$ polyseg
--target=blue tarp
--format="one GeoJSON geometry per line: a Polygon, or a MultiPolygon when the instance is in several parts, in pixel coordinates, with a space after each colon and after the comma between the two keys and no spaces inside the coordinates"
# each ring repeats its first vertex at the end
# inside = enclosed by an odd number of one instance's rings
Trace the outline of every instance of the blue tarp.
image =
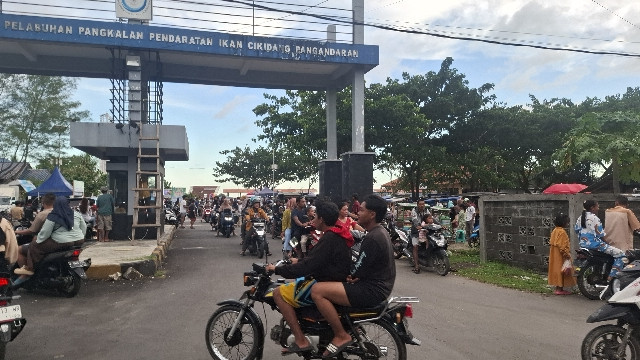
{"type": "Polygon", "coordinates": [[[28,196],[38,196],[43,195],[47,193],[52,193],[58,196],[71,196],[73,192],[73,188],[71,184],[62,176],[58,167],[55,167],[52,172],[51,176],[35,189],[27,193],[28,196]]]}

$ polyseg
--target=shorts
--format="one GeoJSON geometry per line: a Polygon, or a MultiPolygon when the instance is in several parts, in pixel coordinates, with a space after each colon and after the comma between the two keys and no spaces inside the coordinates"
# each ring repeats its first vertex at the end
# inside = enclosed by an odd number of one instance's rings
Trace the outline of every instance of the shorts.
{"type": "Polygon", "coordinates": [[[112,216],[110,215],[99,215],[98,213],[96,220],[97,229],[100,230],[106,230],[108,231],[112,230],[112,216]]]}
{"type": "Polygon", "coordinates": [[[424,241],[420,241],[419,237],[417,236],[411,236],[411,242],[413,246],[417,246],[421,244],[420,243],[424,241]]]}
{"type": "Polygon", "coordinates": [[[303,279],[288,283],[279,287],[280,294],[285,302],[295,308],[299,308],[314,305],[313,301],[311,297],[311,288],[317,281],[313,279],[303,279]]]}
{"type": "Polygon", "coordinates": [[[372,285],[359,281],[354,283],[342,282],[351,307],[360,308],[366,308],[375,307],[387,299],[387,297],[381,289],[372,285]]]}

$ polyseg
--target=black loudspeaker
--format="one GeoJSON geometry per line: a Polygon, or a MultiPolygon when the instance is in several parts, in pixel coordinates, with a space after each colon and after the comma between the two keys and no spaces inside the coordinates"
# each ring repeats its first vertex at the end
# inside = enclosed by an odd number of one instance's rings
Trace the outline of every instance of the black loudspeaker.
{"type": "Polygon", "coordinates": [[[126,240],[130,239],[132,226],[133,218],[132,216],[125,214],[112,214],[112,229],[109,234],[109,238],[113,240],[126,240]]]}

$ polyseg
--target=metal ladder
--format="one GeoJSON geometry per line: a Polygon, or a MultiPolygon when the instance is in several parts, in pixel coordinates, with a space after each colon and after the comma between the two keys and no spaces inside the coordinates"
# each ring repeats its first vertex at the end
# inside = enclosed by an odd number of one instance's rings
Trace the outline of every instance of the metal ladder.
{"type": "Polygon", "coordinates": [[[133,219],[131,240],[135,240],[136,228],[157,228],[156,235],[159,240],[162,223],[161,219],[163,207],[163,196],[162,192],[163,176],[161,172],[160,153],[160,123],[152,124],[144,124],[139,121],[139,138],[137,160],[136,182],[133,189],[134,193],[133,215],[133,219]],[[155,209],[155,218],[153,223],[139,223],[140,213],[148,213],[151,209],[155,209]],[[142,170],[141,165],[144,159],[155,159],[155,170],[142,170]],[[143,152],[142,142],[155,142],[155,153],[149,154],[143,152]],[[139,200],[147,198],[147,196],[140,196],[145,193],[149,193],[149,198],[152,192],[155,192],[155,204],[141,204],[139,200]],[[143,127],[151,127],[155,125],[155,136],[149,136],[143,131],[143,127]],[[150,178],[154,179],[154,187],[150,187],[150,178]],[[144,187],[143,180],[146,180],[146,187],[144,187]]]}

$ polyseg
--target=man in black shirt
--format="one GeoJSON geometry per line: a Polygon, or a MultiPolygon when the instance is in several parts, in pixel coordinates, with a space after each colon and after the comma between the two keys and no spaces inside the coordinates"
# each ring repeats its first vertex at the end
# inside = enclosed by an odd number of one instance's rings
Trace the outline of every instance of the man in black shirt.
{"type": "Polygon", "coordinates": [[[353,238],[348,230],[334,226],[339,216],[339,211],[336,205],[330,202],[319,202],[316,208],[317,215],[312,222],[316,229],[324,233],[313,250],[302,260],[292,259],[292,264],[283,265],[276,267],[271,264],[267,265],[266,269],[286,278],[297,278],[303,276],[307,276],[306,280],[298,280],[276,288],[273,293],[274,300],[280,311],[290,327],[295,338],[295,343],[288,348],[283,350],[283,354],[310,351],[313,347],[303,333],[297,320],[294,308],[312,305],[310,290],[314,283],[325,281],[340,281],[346,279],[351,265],[351,253],[349,248],[353,243],[353,238]],[[310,275],[314,279],[308,279],[310,275]]]}
{"type": "Polygon", "coordinates": [[[351,275],[343,282],[318,282],[311,288],[312,298],[319,311],[331,326],[334,336],[323,357],[334,357],[347,346],[353,343],[351,336],[344,330],[334,304],[353,307],[374,307],[389,297],[394,285],[396,274],[394,256],[389,234],[380,224],[383,220],[387,209],[385,200],[376,195],[369,195],[363,200],[358,217],[358,223],[368,231],[362,242],[359,257],[351,271],[351,275]]]}

